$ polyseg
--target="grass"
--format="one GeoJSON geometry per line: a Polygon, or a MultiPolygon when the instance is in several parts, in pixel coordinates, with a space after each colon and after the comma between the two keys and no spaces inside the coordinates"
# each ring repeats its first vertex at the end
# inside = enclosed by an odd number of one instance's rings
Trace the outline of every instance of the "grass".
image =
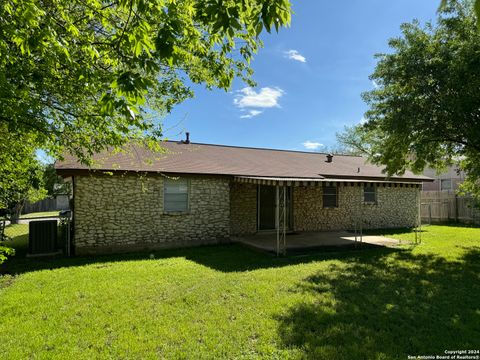
{"type": "Polygon", "coordinates": [[[28,246],[28,238],[29,224],[15,224],[11,225],[7,225],[5,229],[5,234],[12,239],[10,245],[16,249],[21,251],[25,250],[28,246]]]}
{"type": "Polygon", "coordinates": [[[23,219],[37,218],[46,217],[58,217],[59,215],[59,211],[51,211],[49,212],[38,212],[26,214],[21,215],[20,218],[23,219]]]}
{"type": "MultiPolygon", "coordinates": [[[[276,258],[235,245],[228,245],[161,251],[152,259],[146,254],[65,259],[36,259],[14,258],[5,264],[4,271],[9,272],[0,282],[0,334],[3,358],[18,359],[35,357],[52,359],[129,358],[281,358],[340,359],[404,359],[409,355],[443,354],[446,349],[479,349],[480,342],[480,229],[448,226],[431,226],[423,230],[421,244],[397,249],[375,248],[324,253],[318,252],[300,257],[276,258]]],[[[403,240],[414,240],[414,235],[406,230],[379,232],[403,240]]]]}
{"type": "Polygon", "coordinates": [[[5,228],[5,233],[11,240],[6,241],[2,244],[15,249],[16,256],[15,261],[19,258],[23,258],[27,254],[28,246],[28,238],[29,224],[15,224],[9,225],[5,228]]]}

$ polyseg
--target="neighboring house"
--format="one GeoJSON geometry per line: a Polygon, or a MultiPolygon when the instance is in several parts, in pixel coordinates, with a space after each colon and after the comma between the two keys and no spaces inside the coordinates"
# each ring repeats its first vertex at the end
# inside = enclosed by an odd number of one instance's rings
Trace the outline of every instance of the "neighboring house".
{"type": "Polygon", "coordinates": [[[439,223],[452,221],[473,224],[480,224],[480,213],[476,205],[475,199],[470,194],[460,194],[456,191],[465,180],[466,174],[457,168],[459,167],[454,165],[449,167],[443,172],[439,174],[433,169],[426,169],[423,174],[434,179],[429,183],[424,183],[421,194],[421,216],[424,222],[430,223],[435,222],[439,223]]]}
{"type": "Polygon", "coordinates": [[[424,175],[434,179],[434,181],[423,184],[422,191],[453,191],[457,190],[459,186],[465,179],[465,173],[459,170],[457,166],[451,166],[444,172],[438,175],[436,170],[428,168],[424,170],[424,175]]]}
{"type": "Polygon", "coordinates": [[[385,178],[381,168],[367,163],[362,157],[303,152],[191,143],[187,141],[167,141],[162,145],[167,152],[158,154],[139,146],[129,146],[121,153],[105,152],[94,156],[95,165],[93,170],[81,165],[71,156],[55,164],[58,174],[73,182],[74,244],[77,254],[86,253],[113,252],[225,242],[236,236],[274,230],[281,223],[291,231],[315,231],[352,229],[360,224],[367,228],[412,227],[417,223],[421,184],[429,178],[408,173],[400,177],[385,178]]]}

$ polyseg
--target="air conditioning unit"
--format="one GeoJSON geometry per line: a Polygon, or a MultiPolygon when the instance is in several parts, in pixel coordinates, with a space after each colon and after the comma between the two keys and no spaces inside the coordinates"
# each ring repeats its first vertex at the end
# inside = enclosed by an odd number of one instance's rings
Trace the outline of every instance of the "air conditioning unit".
{"type": "Polygon", "coordinates": [[[28,253],[32,255],[39,254],[49,254],[57,252],[57,220],[46,220],[42,221],[29,221],[29,242],[28,253]]]}

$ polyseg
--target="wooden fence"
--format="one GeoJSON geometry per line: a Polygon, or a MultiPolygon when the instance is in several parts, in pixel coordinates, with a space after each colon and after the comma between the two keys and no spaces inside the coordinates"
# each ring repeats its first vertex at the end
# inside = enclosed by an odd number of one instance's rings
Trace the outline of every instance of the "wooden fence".
{"type": "Polygon", "coordinates": [[[65,210],[69,210],[69,199],[67,195],[59,195],[53,198],[46,198],[37,202],[32,203],[27,202],[24,207],[22,211],[23,214],[38,212],[44,212],[65,210]]]}
{"type": "Polygon", "coordinates": [[[421,217],[423,223],[433,223],[453,221],[480,225],[480,209],[474,206],[474,200],[470,197],[458,196],[452,191],[421,191],[421,217]]]}

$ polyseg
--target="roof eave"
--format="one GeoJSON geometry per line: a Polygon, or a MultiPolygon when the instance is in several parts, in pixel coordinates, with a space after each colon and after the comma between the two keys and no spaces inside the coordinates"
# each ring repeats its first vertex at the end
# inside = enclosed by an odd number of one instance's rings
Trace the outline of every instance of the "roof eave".
{"type": "Polygon", "coordinates": [[[423,177],[415,178],[391,177],[358,176],[324,175],[320,175],[314,178],[310,177],[294,177],[296,178],[281,176],[263,176],[243,174],[210,173],[194,172],[181,172],[145,170],[133,170],[111,169],[96,169],[74,168],[56,168],[57,174],[62,177],[91,175],[93,173],[99,174],[106,173],[115,173],[122,174],[129,173],[133,174],[137,173],[160,174],[179,174],[205,176],[222,176],[251,178],[262,179],[284,179],[284,181],[292,180],[295,181],[342,181],[346,182],[351,181],[365,181],[388,182],[409,182],[414,183],[431,182],[435,179],[423,177]]]}

